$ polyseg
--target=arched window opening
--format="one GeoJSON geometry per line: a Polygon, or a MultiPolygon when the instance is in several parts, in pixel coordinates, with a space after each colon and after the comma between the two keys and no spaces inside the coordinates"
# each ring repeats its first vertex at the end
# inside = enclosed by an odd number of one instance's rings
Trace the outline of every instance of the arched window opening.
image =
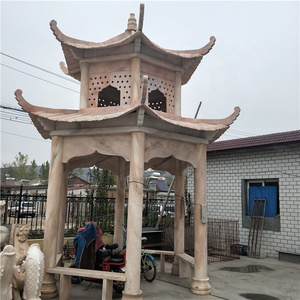
{"type": "Polygon", "coordinates": [[[109,85],[101,91],[99,92],[98,97],[98,107],[99,107],[120,106],[120,91],[116,88],[109,85]]]}
{"type": "Polygon", "coordinates": [[[166,97],[163,95],[164,94],[157,89],[149,93],[148,104],[151,109],[161,111],[166,112],[166,97]]]}

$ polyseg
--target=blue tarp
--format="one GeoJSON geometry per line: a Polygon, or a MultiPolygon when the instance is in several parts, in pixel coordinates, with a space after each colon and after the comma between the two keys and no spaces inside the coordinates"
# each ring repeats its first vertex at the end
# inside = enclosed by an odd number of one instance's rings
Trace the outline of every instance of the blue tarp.
{"type": "Polygon", "coordinates": [[[93,223],[88,223],[85,227],[84,226],[85,230],[77,233],[74,239],[74,245],[76,249],[76,268],[79,268],[80,264],[81,257],[85,246],[87,246],[95,239],[97,235],[97,231],[93,223]]]}
{"type": "Polygon", "coordinates": [[[273,217],[277,215],[277,187],[273,186],[252,186],[250,187],[249,188],[249,215],[251,215],[252,208],[254,199],[266,199],[266,202],[265,217],[273,217]]]}
{"type": "Polygon", "coordinates": [[[157,187],[157,191],[158,190],[162,192],[167,192],[169,188],[165,180],[163,180],[157,179],[156,183],[157,187]]]}

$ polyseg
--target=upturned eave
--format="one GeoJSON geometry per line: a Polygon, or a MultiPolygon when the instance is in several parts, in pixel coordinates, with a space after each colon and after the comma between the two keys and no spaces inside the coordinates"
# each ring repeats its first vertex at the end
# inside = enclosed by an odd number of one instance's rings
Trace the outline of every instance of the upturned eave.
{"type": "MultiPolygon", "coordinates": [[[[56,21],[52,20],[50,23],[50,27],[55,37],[61,44],[66,62],[66,67],[62,67],[64,73],[73,77],[78,80],[80,80],[80,61],[89,58],[89,59],[98,58],[101,52],[109,50],[116,50],[128,45],[134,44],[136,40],[140,41],[141,45],[152,50],[152,58],[159,58],[163,56],[167,61],[176,61],[177,67],[183,68],[182,81],[182,85],[186,84],[200,63],[204,55],[205,55],[211,50],[215,43],[216,39],[212,36],[209,41],[205,46],[198,49],[190,50],[174,50],[163,48],[154,43],[141,31],[127,31],[110,39],[103,42],[90,42],[72,38],[62,33],[58,27],[56,21]]],[[[128,55],[132,53],[140,52],[141,49],[137,50],[135,46],[128,48],[128,55]]]]}
{"type": "Polygon", "coordinates": [[[188,137],[196,143],[198,138],[200,143],[202,138],[209,143],[214,141],[224,133],[239,115],[240,110],[237,106],[234,111],[229,117],[222,119],[200,119],[186,118],[163,112],[153,110],[145,104],[141,104],[113,107],[89,108],[77,110],[57,109],[46,108],[32,105],[23,98],[21,89],[14,93],[19,104],[29,115],[40,134],[46,139],[51,137],[55,131],[57,135],[61,134],[78,135],[100,134],[104,132],[118,132],[117,128],[125,128],[129,131],[134,131],[139,130],[149,134],[158,134],[160,130],[165,133],[165,138],[171,138],[176,139],[179,135],[188,137]]]}

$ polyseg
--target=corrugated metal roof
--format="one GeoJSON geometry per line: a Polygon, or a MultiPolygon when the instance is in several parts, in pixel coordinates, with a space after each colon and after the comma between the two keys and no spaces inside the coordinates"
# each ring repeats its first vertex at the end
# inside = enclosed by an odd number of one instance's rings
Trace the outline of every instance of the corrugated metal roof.
{"type": "Polygon", "coordinates": [[[266,146],[277,145],[287,143],[300,142],[300,130],[293,131],[283,132],[264,135],[250,137],[223,141],[215,142],[207,146],[207,151],[210,152],[229,150],[248,148],[266,146]]]}

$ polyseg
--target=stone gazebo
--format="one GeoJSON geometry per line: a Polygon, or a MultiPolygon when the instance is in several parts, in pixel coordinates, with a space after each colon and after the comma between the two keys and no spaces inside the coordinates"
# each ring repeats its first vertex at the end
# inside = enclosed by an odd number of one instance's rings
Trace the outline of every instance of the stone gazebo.
{"type": "Polygon", "coordinates": [[[184,183],[184,170],[189,164],[194,168],[195,180],[195,189],[194,210],[195,224],[194,241],[195,245],[193,281],[191,285],[191,291],[196,294],[210,294],[210,288],[207,269],[207,226],[206,189],[206,146],[221,136],[238,116],[240,108],[235,108],[233,114],[224,119],[201,120],[181,117],[181,86],[187,83],[199,64],[203,56],[209,52],[215,43],[215,38],[211,37],[209,43],[200,49],[185,51],[163,49],[152,42],[143,34],[143,24],[144,6],[141,4],[138,25],[133,13],[131,14],[125,32],[104,42],[97,43],[83,41],[68,37],[59,30],[55,21],[51,21],[50,25],[53,32],[63,49],[67,66],[61,63],[61,67],[64,72],[81,82],[80,97],[80,106],[78,110],[56,109],[34,106],[28,103],[22,96],[22,90],[15,91],[16,98],[22,108],[28,112],[36,128],[44,138],[52,141],[45,232],[44,239],[45,273],[42,291],[42,298],[52,298],[57,294],[56,279],[47,270],[56,266],[57,255],[62,253],[66,212],[67,178],[68,173],[75,168],[94,166],[109,170],[117,174],[117,197],[116,201],[114,242],[122,244],[122,224],[124,212],[125,192],[125,179],[129,173],[129,201],[128,205],[126,281],[122,299],[142,299],[142,292],[140,288],[140,260],[142,227],[143,191],[143,177],[144,169],[150,168],[167,171],[175,175],[176,184],[174,249],[175,255],[172,273],[181,276],[181,256],[184,252],[184,215],[183,211],[184,183]]]}

